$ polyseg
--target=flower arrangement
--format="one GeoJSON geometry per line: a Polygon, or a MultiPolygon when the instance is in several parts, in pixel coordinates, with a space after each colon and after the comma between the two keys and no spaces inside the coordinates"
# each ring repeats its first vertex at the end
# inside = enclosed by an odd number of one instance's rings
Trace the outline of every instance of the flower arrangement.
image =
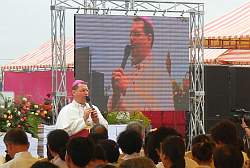
{"type": "Polygon", "coordinates": [[[141,112],[140,111],[130,112],[115,111],[113,112],[108,112],[106,116],[106,118],[109,124],[127,124],[132,121],[138,121],[142,123],[145,127],[145,128],[149,127],[151,123],[150,119],[149,119],[141,112]]]}
{"type": "Polygon", "coordinates": [[[187,72],[185,77],[181,80],[183,81],[178,82],[175,80],[172,81],[173,90],[174,102],[175,110],[188,110],[189,106],[189,79],[188,72],[187,72]]]}
{"type": "Polygon", "coordinates": [[[51,101],[48,96],[48,95],[44,102],[45,103],[39,104],[35,103],[25,97],[21,97],[15,100],[8,99],[6,98],[1,94],[0,93],[0,98],[3,100],[0,106],[0,132],[4,132],[8,130],[10,128],[23,128],[26,132],[30,133],[35,137],[37,137],[38,127],[39,124],[44,123],[48,124],[52,122],[52,108],[51,101]]]}

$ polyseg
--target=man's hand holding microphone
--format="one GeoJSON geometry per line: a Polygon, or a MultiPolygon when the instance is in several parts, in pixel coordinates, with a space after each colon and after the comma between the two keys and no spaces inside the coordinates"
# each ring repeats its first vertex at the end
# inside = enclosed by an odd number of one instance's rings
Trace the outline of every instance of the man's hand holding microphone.
{"type": "Polygon", "coordinates": [[[99,124],[99,120],[97,112],[94,108],[90,100],[90,97],[88,96],[86,96],[86,102],[89,104],[90,108],[87,108],[84,112],[84,117],[83,115],[85,123],[89,117],[90,115],[92,120],[95,124],[99,124]]]}

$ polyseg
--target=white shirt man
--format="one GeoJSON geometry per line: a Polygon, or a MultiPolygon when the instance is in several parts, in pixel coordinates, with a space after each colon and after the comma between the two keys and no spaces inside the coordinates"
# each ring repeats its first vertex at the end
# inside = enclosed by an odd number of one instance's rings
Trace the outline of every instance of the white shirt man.
{"type": "Polygon", "coordinates": [[[7,151],[11,158],[13,158],[13,159],[1,165],[0,164],[0,168],[29,168],[39,159],[34,158],[28,151],[29,145],[28,138],[26,134],[22,129],[16,128],[12,128],[5,134],[4,138],[4,142],[6,146],[7,151]]]}
{"type": "Polygon", "coordinates": [[[64,129],[71,136],[91,127],[95,124],[101,124],[107,127],[108,123],[104,118],[99,110],[96,106],[93,106],[93,110],[90,106],[86,101],[86,96],[88,96],[88,89],[87,85],[84,81],[78,80],[77,80],[73,83],[72,88],[72,92],[74,100],[69,104],[64,107],[63,107],[58,116],[56,124],[56,128],[59,129],[64,129]]]}
{"type": "MultiPolygon", "coordinates": [[[[93,126],[95,124],[90,116],[85,120],[84,119],[84,111],[85,111],[90,108],[89,104],[87,103],[84,105],[81,104],[76,102],[74,99],[71,103],[62,108],[57,119],[56,126],[57,129],[64,129],[70,136],[77,133],[82,130],[93,126]]],[[[107,127],[108,125],[107,121],[106,121],[99,110],[96,106],[93,106],[98,115],[99,123],[107,127]]]]}
{"type": "Polygon", "coordinates": [[[13,159],[1,165],[0,168],[30,168],[37,160],[38,162],[38,159],[33,157],[32,156],[29,152],[25,151],[24,152],[20,152],[16,153],[13,159]]]}

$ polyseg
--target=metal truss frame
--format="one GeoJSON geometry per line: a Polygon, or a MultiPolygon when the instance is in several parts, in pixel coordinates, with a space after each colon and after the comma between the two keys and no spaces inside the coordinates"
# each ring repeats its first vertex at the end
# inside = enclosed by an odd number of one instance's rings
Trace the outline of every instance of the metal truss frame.
{"type": "Polygon", "coordinates": [[[206,133],[205,132],[204,119],[204,98],[205,94],[204,89],[204,28],[203,30],[204,24],[204,5],[200,6],[197,11],[198,13],[194,12],[190,12],[190,43],[191,41],[190,50],[190,104],[189,106],[190,110],[190,114],[188,134],[189,142],[188,140],[187,148],[190,149],[192,142],[192,138],[197,135],[206,133]]]}
{"type": "Polygon", "coordinates": [[[55,123],[58,114],[59,108],[65,105],[66,103],[67,92],[66,85],[66,72],[67,68],[66,65],[65,44],[65,10],[63,7],[59,7],[52,5],[56,3],[56,0],[51,0],[51,40],[52,58],[52,90],[53,102],[52,100],[53,108],[53,123],[55,123]]]}
{"type": "Polygon", "coordinates": [[[190,106],[190,117],[188,129],[189,140],[189,144],[191,144],[192,137],[201,133],[204,133],[204,66],[203,62],[204,58],[203,44],[204,38],[203,34],[204,20],[204,3],[180,2],[172,2],[161,0],[51,0],[51,28],[52,50],[52,56],[53,60],[52,65],[52,71],[53,83],[52,81],[53,96],[54,122],[57,116],[59,108],[63,106],[66,102],[66,98],[67,94],[66,89],[66,68],[65,45],[65,10],[75,10],[75,13],[102,15],[123,15],[131,15],[166,16],[178,16],[189,17],[190,21],[190,106]]]}

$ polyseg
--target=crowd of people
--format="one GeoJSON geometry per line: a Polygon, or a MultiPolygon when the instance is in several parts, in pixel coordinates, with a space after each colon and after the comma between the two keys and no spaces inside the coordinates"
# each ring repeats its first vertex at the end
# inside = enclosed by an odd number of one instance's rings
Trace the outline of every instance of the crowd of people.
{"type": "Polygon", "coordinates": [[[133,122],[129,123],[124,131],[119,134],[116,141],[108,139],[108,131],[104,125],[97,124],[92,127],[87,137],[71,137],[64,129],[57,129],[50,132],[47,137],[47,158],[38,158],[34,157],[28,152],[29,146],[28,138],[25,132],[19,128],[12,128],[4,135],[4,142],[6,146],[6,156],[0,166],[0,168],[90,168],[243,168],[250,167],[247,153],[243,151],[241,140],[239,137],[235,123],[229,120],[222,120],[211,129],[210,134],[199,135],[193,138],[191,150],[186,152],[185,138],[173,128],[167,127],[163,127],[150,131],[146,131],[143,125],[139,122],[133,122]]]}

